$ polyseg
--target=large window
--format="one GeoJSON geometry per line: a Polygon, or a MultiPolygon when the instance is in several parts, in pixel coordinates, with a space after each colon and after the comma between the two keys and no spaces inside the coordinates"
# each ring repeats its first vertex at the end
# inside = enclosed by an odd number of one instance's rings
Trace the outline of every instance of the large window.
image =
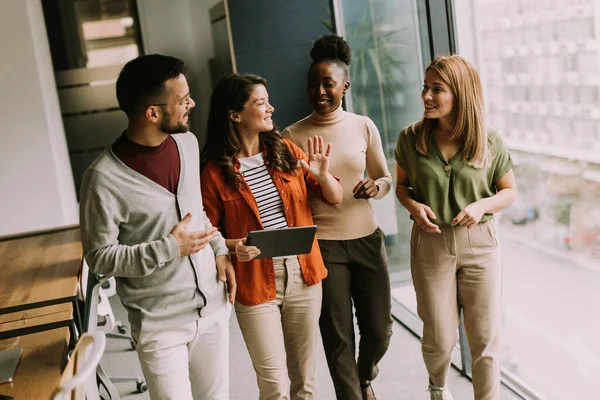
{"type": "Polygon", "coordinates": [[[600,50],[600,0],[454,0],[459,53],[476,64],[481,72],[487,104],[488,120],[501,131],[514,159],[519,195],[517,204],[499,215],[504,262],[503,366],[509,372],[552,399],[584,398],[594,391],[600,375],[600,313],[595,309],[600,302],[600,50]]]}
{"type": "MultiPolygon", "coordinates": [[[[420,93],[423,69],[432,56],[457,52],[473,62],[480,71],[484,86],[488,122],[501,132],[514,160],[519,195],[516,204],[497,215],[503,259],[503,300],[502,365],[504,383],[518,387],[524,396],[566,400],[584,398],[595,392],[600,372],[600,313],[597,309],[600,304],[600,0],[368,0],[336,1],[339,30],[351,44],[354,56],[351,68],[351,95],[348,104],[354,112],[370,116],[380,129],[390,170],[394,171],[393,149],[400,128],[422,116],[420,93]]],[[[394,283],[393,294],[409,325],[417,320],[414,294],[408,273],[410,220],[392,193],[383,200],[373,202],[379,221],[387,235],[387,246],[394,283]]]]}
{"type": "MultiPolygon", "coordinates": [[[[346,0],[339,3],[338,15],[341,26],[340,33],[344,35],[352,50],[353,56],[350,69],[351,95],[347,100],[348,106],[356,113],[369,116],[379,128],[390,171],[395,172],[394,152],[398,133],[405,126],[418,118],[421,109],[420,92],[423,71],[419,27],[419,12],[415,0],[400,0],[396,1],[382,0],[346,0]]],[[[396,281],[405,279],[409,264],[408,254],[411,222],[406,211],[397,203],[393,189],[386,197],[373,203],[380,225],[385,233],[390,271],[396,281]]]]}

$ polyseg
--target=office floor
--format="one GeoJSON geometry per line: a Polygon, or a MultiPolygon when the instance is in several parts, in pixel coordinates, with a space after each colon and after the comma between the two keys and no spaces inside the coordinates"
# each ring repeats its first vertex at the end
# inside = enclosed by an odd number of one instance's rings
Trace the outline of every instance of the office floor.
{"type": "MultiPolygon", "coordinates": [[[[378,400],[427,400],[429,396],[426,390],[427,376],[421,357],[419,340],[400,324],[395,323],[390,348],[380,364],[380,373],[373,385],[378,400]]],[[[230,379],[231,383],[230,400],[247,400],[258,399],[258,392],[253,369],[234,314],[231,319],[230,379]]],[[[115,339],[108,339],[107,349],[103,358],[102,365],[109,376],[142,375],[135,351],[129,349],[129,341],[115,339]]],[[[317,400],[336,400],[321,344],[319,350],[317,370],[317,400]]],[[[468,380],[461,377],[456,370],[452,368],[450,377],[449,386],[456,400],[473,400],[471,384],[468,380]]],[[[122,400],[136,400],[149,399],[148,393],[140,394],[136,393],[135,382],[116,383],[122,400]]],[[[115,316],[123,322],[127,321],[125,311],[115,295],[111,300],[115,316]]]]}

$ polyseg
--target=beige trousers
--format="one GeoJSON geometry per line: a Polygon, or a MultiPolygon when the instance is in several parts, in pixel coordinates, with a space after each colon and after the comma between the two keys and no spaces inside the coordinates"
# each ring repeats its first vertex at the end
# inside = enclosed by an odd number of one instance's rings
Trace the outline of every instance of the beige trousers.
{"type": "Polygon", "coordinates": [[[322,291],[321,283],[308,287],[302,278],[297,256],[290,257],[273,259],[276,284],[276,299],[256,306],[246,306],[236,302],[235,308],[238,322],[255,370],[260,394],[259,400],[311,400],[315,398],[315,374],[319,316],[321,311],[322,291]]]}
{"type": "Polygon", "coordinates": [[[500,400],[500,348],[502,267],[494,223],[489,220],[470,229],[459,226],[441,228],[442,233],[426,233],[414,223],[411,239],[411,270],[417,298],[417,311],[424,324],[422,343],[422,352],[431,383],[436,386],[445,386],[448,375],[452,350],[458,338],[459,306],[464,310],[465,328],[471,354],[473,383],[475,400],[500,400]]]}

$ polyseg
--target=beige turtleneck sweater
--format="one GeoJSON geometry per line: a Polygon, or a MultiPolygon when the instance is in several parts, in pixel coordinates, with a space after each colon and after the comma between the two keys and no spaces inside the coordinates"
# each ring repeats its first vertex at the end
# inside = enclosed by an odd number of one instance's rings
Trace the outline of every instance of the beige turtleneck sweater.
{"type": "Polygon", "coordinates": [[[316,135],[323,136],[325,144],[332,143],[329,172],[340,180],[343,191],[343,200],[341,204],[333,206],[327,205],[316,195],[310,194],[313,218],[317,227],[317,238],[328,240],[349,240],[363,237],[373,233],[378,225],[369,200],[353,198],[353,189],[364,177],[365,173],[379,185],[379,193],[373,198],[380,199],[391,190],[392,179],[388,170],[379,132],[377,128],[370,118],[345,111],[340,106],[337,110],[324,116],[314,113],[283,130],[283,135],[289,138],[306,152],[308,139],[316,135]]]}

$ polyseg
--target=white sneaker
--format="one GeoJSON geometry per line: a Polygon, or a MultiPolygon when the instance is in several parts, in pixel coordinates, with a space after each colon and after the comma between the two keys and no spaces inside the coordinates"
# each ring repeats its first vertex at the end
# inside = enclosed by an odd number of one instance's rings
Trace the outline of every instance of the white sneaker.
{"type": "Polygon", "coordinates": [[[430,385],[429,385],[428,389],[430,393],[430,400],[453,400],[453,398],[447,387],[441,387],[430,385]]]}

